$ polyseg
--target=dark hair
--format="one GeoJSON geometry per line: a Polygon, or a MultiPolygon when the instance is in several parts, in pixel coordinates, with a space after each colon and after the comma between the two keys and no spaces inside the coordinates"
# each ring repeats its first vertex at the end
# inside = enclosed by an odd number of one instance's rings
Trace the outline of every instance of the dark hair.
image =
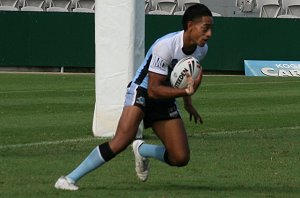
{"type": "Polygon", "coordinates": [[[184,31],[185,30],[187,30],[187,26],[188,22],[193,20],[197,18],[199,18],[205,16],[211,16],[212,18],[212,14],[208,7],[204,5],[199,3],[200,4],[191,5],[193,6],[188,7],[184,14],[182,18],[182,23],[184,31]]]}

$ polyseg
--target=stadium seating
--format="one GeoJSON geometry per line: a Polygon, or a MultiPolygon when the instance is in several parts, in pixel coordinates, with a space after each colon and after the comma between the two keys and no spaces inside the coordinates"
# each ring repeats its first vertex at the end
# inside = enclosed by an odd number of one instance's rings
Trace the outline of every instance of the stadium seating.
{"type": "Polygon", "coordinates": [[[44,0],[24,0],[20,3],[22,4],[21,7],[21,11],[44,11],[46,3],[44,0]]]}
{"type": "Polygon", "coordinates": [[[241,12],[251,12],[257,7],[257,3],[256,0],[236,0],[236,4],[235,2],[236,7],[238,7],[241,12]]]}
{"type": "Polygon", "coordinates": [[[90,13],[94,13],[95,11],[96,10],[85,8],[75,8],[74,10],[73,8],[73,12],[79,12],[90,13]]]}
{"type": "Polygon", "coordinates": [[[25,6],[27,7],[23,7],[22,6],[21,11],[42,11],[40,12],[45,11],[43,9],[38,7],[32,6],[25,6]]]}
{"type": "MultiPolygon", "coordinates": [[[[200,0],[155,0],[145,0],[145,12],[146,14],[157,15],[183,15],[185,11],[189,6],[200,3],[200,0]],[[153,5],[156,5],[155,9],[153,11],[153,5]]],[[[212,12],[213,16],[222,16],[221,14],[214,12],[212,12]]]]}
{"type": "Polygon", "coordinates": [[[293,15],[281,15],[277,16],[277,18],[300,18],[300,17],[293,15]]]}
{"type": "Polygon", "coordinates": [[[289,15],[294,15],[300,17],[300,0],[291,0],[287,1],[288,0],[284,1],[283,2],[284,7],[285,5],[286,10],[286,14],[289,15]]]}
{"type": "Polygon", "coordinates": [[[71,3],[71,8],[73,8],[74,6],[73,12],[84,12],[91,13],[95,12],[95,1],[93,0],[76,0],[71,3]]]}
{"type": "Polygon", "coordinates": [[[19,9],[19,1],[17,0],[0,0],[0,10],[13,11],[18,11],[19,9]]]}
{"type": "Polygon", "coordinates": [[[69,0],[46,0],[46,4],[48,8],[47,7],[46,11],[51,12],[67,12],[71,11],[71,1],[69,0]]]}
{"type": "MultiPolygon", "coordinates": [[[[178,7],[182,10],[185,10],[189,7],[195,4],[201,3],[200,2],[200,0],[184,0],[182,3],[182,7],[178,7]]],[[[179,6],[181,6],[180,4],[179,6]]]]}
{"type": "Polygon", "coordinates": [[[291,3],[288,3],[291,1],[289,0],[281,0],[281,3],[282,9],[284,12],[285,15],[287,9],[287,5],[291,3]]]}
{"type": "Polygon", "coordinates": [[[145,13],[148,14],[155,14],[166,15],[168,12],[170,16],[171,15],[181,15],[183,14],[185,9],[186,9],[190,6],[197,3],[200,3],[200,0],[145,0],[145,13]]]}
{"type": "Polygon", "coordinates": [[[69,12],[69,10],[65,8],[60,7],[56,7],[54,6],[55,7],[50,7],[45,10],[48,12],[69,12]]]}
{"type": "Polygon", "coordinates": [[[256,7],[259,11],[262,6],[262,4],[264,0],[256,0],[256,7]]]}
{"type": "Polygon", "coordinates": [[[145,0],[145,14],[148,14],[151,8],[152,4],[151,5],[151,0],[145,0]]]}
{"type": "Polygon", "coordinates": [[[190,7],[189,6],[196,3],[200,3],[200,0],[177,0],[178,4],[177,9],[177,11],[184,11],[186,7],[190,7]]]}
{"type": "MultiPolygon", "coordinates": [[[[257,17],[290,18],[300,17],[300,0],[231,0],[232,6],[227,1],[225,5],[216,0],[213,3],[209,0],[145,0],[145,14],[164,15],[183,15],[185,10],[190,6],[197,3],[207,3],[212,11],[216,10],[218,12],[213,12],[213,16],[222,16],[257,17]],[[224,10],[223,8],[229,8],[228,10],[224,10]],[[289,16],[282,16],[287,15],[289,16]]],[[[15,11],[37,11],[60,12],[80,12],[95,13],[95,0],[0,0],[0,10],[15,11]]]]}
{"type": "Polygon", "coordinates": [[[156,11],[157,10],[165,11],[172,15],[174,12],[177,6],[177,4],[176,0],[164,0],[159,2],[158,2],[156,7],[156,11]]]}
{"type": "Polygon", "coordinates": [[[17,10],[24,11],[39,11],[58,12],[88,12],[92,13],[95,12],[95,0],[0,0],[0,10],[19,11],[17,10]]]}
{"type": "Polygon", "coordinates": [[[149,5],[150,5],[149,11],[152,11],[156,9],[157,3],[161,1],[162,0],[146,0],[144,1],[149,1],[149,5]]]}
{"type": "MultiPolygon", "coordinates": [[[[184,11],[178,11],[174,12],[174,15],[183,15],[184,13],[184,11]]],[[[215,17],[223,16],[221,14],[214,12],[212,12],[212,15],[215,17]]]]}
{"type": "Polygon", "coordinates": [[[154,11],[149,11],[149,13],[147,14],[154,15],[171,15],[169,12],[161,10],[152,10],[154,11]]]}
{"type": "Polygon", "coordinates": [[[260,8],[260,12],[259,16],[262,17],[266,17],[275,18],[280,14],[281,8],[279,4],[278,0],[264,0],[262,3],[262,7],[260,8]]]}
{"type": "Polygon", "coordinates": [[[0,11],[18,11],[18,8],[11,6],[0,6],[0,11]]]}
{"type": "Polygon", "coordinates": [[[212,15],[215,17],[223,16],[221,14],[214,12],[212,12],[212,15]]]}
{"type": "Polygon", "coordinates": [[[175,10],[174,15],[183,15],[185,11],[181,10],[177,11],[176,12],[175,10]]]}

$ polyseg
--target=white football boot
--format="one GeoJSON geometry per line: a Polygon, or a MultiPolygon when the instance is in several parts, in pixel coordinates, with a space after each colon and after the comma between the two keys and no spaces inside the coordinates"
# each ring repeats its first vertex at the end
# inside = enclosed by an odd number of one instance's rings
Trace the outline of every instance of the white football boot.
{"type": "Polygon", "coordinates": [[[79,189],[78,186],[77,186],[70,180],[66,177],[62,176],[57,180],[57,182],[55,184],[55,188],[58,189],[66,190],[75,191],[79,189]]]}
{"type": "Polygon", "coordinates": [[[146,181],[148,177],[149,167],[149,160],[146,158],[141,156],[139,152],[138,153],[138,149],[144,142],[145,141],[139,139],[134,141],[133,141],[132,145],[134,154],[135,156],[135,167],[136,173],[139,179],[144,182],[146,181]]]}

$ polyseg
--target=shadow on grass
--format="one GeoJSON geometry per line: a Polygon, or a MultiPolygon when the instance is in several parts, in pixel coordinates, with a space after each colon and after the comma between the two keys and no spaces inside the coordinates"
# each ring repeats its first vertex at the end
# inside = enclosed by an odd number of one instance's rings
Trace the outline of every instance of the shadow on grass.
{"type": "Polygon", "coordinates": [[[274,186],[247,186],[243,185],[229,186],[216,186],[192,185],[170,185],[169,189],[179,189],[191,191],[208,191],[227,192],[238,192],[236,191],[245,192],[256,192],[254,193],[262,192],[269,193],[267,192],[278,193],[293,193],[297,192],[300,193],[300,187],[288,186],[284,186],[278,187],[274,186]]]}
{"type": "Polygon", "coordinates": [[[127,185],[125,184],[116,185],[112,188],[108,186],[89,187],[82,188],[80,189],[84,191],[93,190],[107,191],[124,192],[128,192],[133,191],[137,193],[156,192],[162,192],[166,191],[178,193],[191,193],[191,194],[199,192],[228,192],[235,193],[233,192],[242,193],[276,193],[281,194],[279,193],[287,194],[292,193],[290,194],[300,193],[300,187],[290,186],[282,186],[278,187],[274,186],[250,186],[240,185],[226,186],[200,185],[193,184],[189,185],[183,184],[184,185],[178,184],[152,184],[142,185],[132,183],[129,187],[127,182],[127,185]]]}

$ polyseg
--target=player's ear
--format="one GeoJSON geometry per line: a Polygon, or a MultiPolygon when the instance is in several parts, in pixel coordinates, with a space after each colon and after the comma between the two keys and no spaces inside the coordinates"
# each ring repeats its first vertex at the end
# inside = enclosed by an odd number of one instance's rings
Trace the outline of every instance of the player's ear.
{"type": "Polygon", "coordinates": [[[191,29],[191,28],[193,25],[193,21],[188,21],[187,24],[187,30],[191,29]]]}

